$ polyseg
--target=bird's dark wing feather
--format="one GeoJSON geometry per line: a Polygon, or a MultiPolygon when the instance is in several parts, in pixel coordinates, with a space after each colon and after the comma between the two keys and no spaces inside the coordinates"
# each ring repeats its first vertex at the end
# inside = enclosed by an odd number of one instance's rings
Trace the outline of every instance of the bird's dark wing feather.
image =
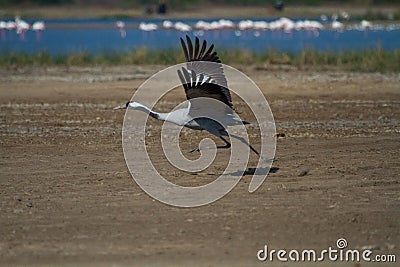
{"type": "Polygon", "coordinates": [[[212,62],[221,63],[221,62],[216,52],[211,53],[215,45],[211,44],[211,45],[207,51],[206,52],[207,45],[207,41],[203,39],[202,47],[200,51],[200,42],[197,36],[195,39],[195,46],[193,51],[193,44],[189,36],[187,34],[186,36],[187,46],[185,42],[181,37],[180,39],[181,43],[185,56],[186,62],[203,61],[208,61],[212,62]]]}
{"type": "Polygon", "coordinates": [[[227,105],[232,110],[232,103],[230,98],[223,92],[227,89],[220,85],[215,83],[211,77],[207,77],[206,75],[202,74],[197,75],[193,69],[189,72],[186,68],[182,67],[182,71],[178,69],[178,75],[183,86],[188,100],[200,97],[212,98],[220,101],[227,105]]]}
{"type": "Polygon", "coordinates": [[[186,36],[186,43],[181,37],[180,39],[183,51],[185,56],[187,68],[179,74],[183,85],[184,85],[186,94],[188,99],[196,97],[211,97],[222,101],[230,107],[232,107],[232,101],[230,92],[227,85],[227,81],[225,76],[221,62],[216,52],[213,52],[214,46],[212,43],[207,50],[207,43],[204,39],[200,47],[200,40],[196,36],[195,39],[194,46],[189,36],[186,36]],[[192,79],[192,83],[187,83],[191,80],[186,77],[190,71],[191,75],[196,74],[210,78],[208,82],[200,85],[200,83],[194,84],[193,83],[197,79],[192,79]],[[186,78],[183,82],[182,77],[186,78]],[[206,62],[214,62],[212,64],[206,62]],[[199,89],[199,93],[195,91],[199,89]]]}

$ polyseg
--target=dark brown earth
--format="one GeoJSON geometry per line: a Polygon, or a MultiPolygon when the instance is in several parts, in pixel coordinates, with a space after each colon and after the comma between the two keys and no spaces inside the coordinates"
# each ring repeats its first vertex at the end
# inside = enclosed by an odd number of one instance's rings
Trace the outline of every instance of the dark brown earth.
{"type": "MultiPolygon", "coordinates": [[[[333,70],[327,71],[241,67],[259,86],[268,100],[276,121],[277,130],[286,136],[277,140],[276,160],[273,164],[273,172],[255,193],[249,194],[247,190],[249,179],[245,175],[234,190],[217,202],[198,208],[178,208],[169,206],[152,199],[137,186],[127,170],[122,150],[121,139],[123,112],[111,110],[114,106],[126,102],[144,79],[163,67],[159,66],[130,67],[40,68],[1,69],[0,88],[0,265],[7,266],[14,264],[42,266],[234,266],[271,265],[271,262],[259,263],[255,254],[266,244],[272,249],[326,249],[330,246],[336,248],[336,239],[346,238],[349,248],[372,248],[374,254],[394,254],[399,262],[400,230],[400,74],[355,73],[333,70]]],[[[230,151],[219,151],[216,161],[206,171],[185,178],[160,158],[157,143],[161,123],[151,119],[148,124],[150,138],[147,143],[156,167],[188,186],[202,184],[217,177],[223,170],[230,151]]],[[[167,95],[160,104],[162,111],[168,111],[184,99],[184,93],[178,91],[178,95],[167,95]]],[[[197,145],[201,137],[210,137],[206,133],[193,135],[188,131],[183,137],[187,149],[197,145]]],[[[242,112],[240,116],[251,121],[251,116],[242,103],[234,99],[234,103],[242,112]]],[[[259,143],[256,127],[249,127],[251,142],[257,147],[259,143]]],[[[354,263],[341,263],[345,266],[361,266],[354,263]]],[[[250,166],[258,159],[252,155],[250,166]]],[[[289,264],[275,262],[279,267],[289,264]]],[[[322,265],[331,266],[326,260],[322,265]]]]}

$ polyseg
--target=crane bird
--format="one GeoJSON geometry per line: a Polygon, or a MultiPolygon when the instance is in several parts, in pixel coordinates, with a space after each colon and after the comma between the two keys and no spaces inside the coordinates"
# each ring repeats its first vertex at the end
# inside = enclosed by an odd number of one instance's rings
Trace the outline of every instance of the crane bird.
{"type": "MultiPolygon", "coordinates": [[[[231,148],[231,143],[224,138],[230,136],[240,141],[248,146],[257,155],[264,159],[257,150],[242,137],[232,134],[228,134],[226,127],[250,123],[240,119],[235,113],[234,114],[231,96],[221,62],[216,52],[213,52],[214,45],[212,44],[207,48],[207,43],[204,39],[200,48],[200,40],[196,36],[194,47],[190,38],[186,35],[187,44],[181,37],[180,39],[182,47],[186,60],[186,68],[177,71],[180,80],[184,88],[188,102],[188,106],[168,113],[158,113],[137,102],[130,101],[123,105],[115,107],[114,109],[124,109],[139,110],[156,119],[169,122],[195,130],[205,130],[221,139],[226,144],[222,146],[217,146],[217,148],[231,148]],[[224,107],[210,108],[207,103],[194,101],[197,98],[210,98],[224,103],[224,107]],[[200,118],[194,115],[199,114],[199,110],[208,114],[213,113],[211,118],[218,118],[218,121],[205,116],[200,118]],[[207,65],[206,62],[213,62],[212,66],[207,65]]],[[[199,146],[189,152],[200,151],[199,146]]]]}

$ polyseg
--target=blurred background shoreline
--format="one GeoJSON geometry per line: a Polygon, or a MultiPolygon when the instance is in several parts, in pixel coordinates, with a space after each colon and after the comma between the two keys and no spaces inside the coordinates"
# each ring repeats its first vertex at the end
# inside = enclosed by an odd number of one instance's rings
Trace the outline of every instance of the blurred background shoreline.
{"type": "Polygon", "coordinates": [[[178,40],[186,34],[208,40],[216,45],[223,61],[228,64],[253,64],[264,67],[272,65],[301,67],[326,66],[362,71],[400,71],[400,0],[375,1],[371,0],[348,0],[332,1],[318,0],[296,1],[260,1],[256,0],[244,1],[235,0],[195,1],[172,0],[168,1],[110,0],[93,1],[83,0],[0,0],[0,23],[18,22],[27,27],[18,33],[18,27],[1,29],[0,66],[93,65],[159,64],[168,65],[183,61],[178,40]],[[308,28],[305,23],[317,23],[317,28],[308,28]],[[33,29],[35,23],[41,24],[42,28],[33,29]],[[275,27],[279,21],[281,26],[275,27]],[[215,23],[219,28],[213,28],[215,23]]]}
{"type": "Polygon", "coordinates": [[[231,1],[227,0],[207,1],[191,1],[175,0],[165,1],[166,9],[164,14],[159,14],[157,10],[161,2],[157,1],[123,0],[117,1],[105,0],[101,1],[67,0],[41,0],[33,1],[19,0],[15,1],[7,0],[0,0],[0,18],[12,18],[17,14],[26,18],[46,19],[75,18],[112,18],[116,19],[143,18],[160,18],[164,19],[181,18],[244,18],[251,17],[255,18],[276,17],[316,18],[323,14],[339,13],[343,10],[352,15],[350,19],[387,20],[400,20],[400,1],[394,0],[375,1],[371,0],[349,0],[331,1],[319,0],[297,1],[284,1],[284,7],[281,11],[275,8],[276,1],[261,1],[257,0],[245,1],[231,1]]]}

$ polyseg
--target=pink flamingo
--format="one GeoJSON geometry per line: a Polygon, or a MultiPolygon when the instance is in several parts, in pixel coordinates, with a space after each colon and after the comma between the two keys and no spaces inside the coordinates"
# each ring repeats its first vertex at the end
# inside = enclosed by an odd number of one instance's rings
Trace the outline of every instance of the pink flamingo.
{"type": "Polygon", "coordinates": [[[7,27],[7,23],[4,21],[0,21],[0,25],[1,37],[2,41],[5,41],[6,39],[5,31],[7,27]]]}
{"type": "Polygon", "coordinates": [[[360,24],[360,27],[363,32],[364,30],[364,36],[367,37],[368,35],[368,30],[371,30],[373,26],[372,23],[366,20],[362,20],[360,24]]]}
{"type": "Polygon", "coordinates": [[[41,38],[41,33],[45,28],[45,23],[42,21],[38,21],[32,24],[32,30],[36,32],[36,39],[38,42],[41,38]]]}
{"type": "Polygon", "coordinates": [[[126,36],[125,23],[122,21],[117,21],[116,24],[116,26],[119,30],[121,38],[126,38],[126,36]]]}
{"type": "Polygon", "coordinates": [[[23,40],[25,39],[25,32],[30,29],[30,25],[26,22],[22,20],[21,20],[19,16],[16,16],[15,19],[15,21],[17,33],[18,34],[20,35],[20,39],[23,40]]]}

